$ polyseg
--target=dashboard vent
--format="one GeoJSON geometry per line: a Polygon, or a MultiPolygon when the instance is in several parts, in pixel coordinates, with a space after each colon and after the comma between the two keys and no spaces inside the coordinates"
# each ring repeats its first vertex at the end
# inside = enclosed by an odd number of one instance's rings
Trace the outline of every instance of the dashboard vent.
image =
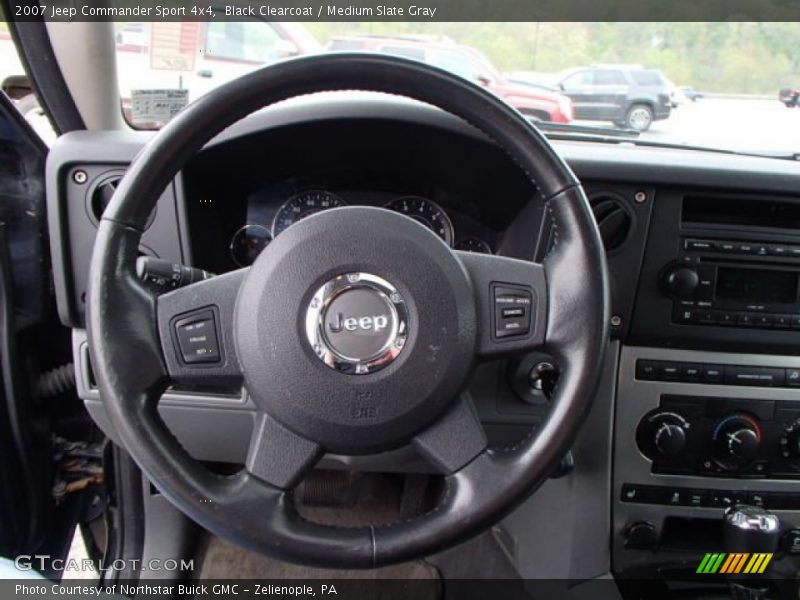
{"type": "Polygon", "coordinates": [[[108,205],[121,179],[121,176],[112,176],[98,183],[91,194],[90,203],[91,212],[95,219],[99,222],[105,209],[108,205]]]}
{"type": "Polygon", "coordinates": [[[600,194],[591,197],[592,209],[606,252],[610,252],[619,248],[626,240],[631,231],[633,222],[631,216],[622,199],[616,196],[608,194],[600,194]]]}
{"type": "MultiPolygon", "coordinates": [[[[99,223],[105,210],[109,204],[122,178],[124,172],[118,171],[117,172],[107,173],[105,177],[101,176],[91,191],[89,197],[88,202],[89,212],[94,219],[95,223],[99,223]]],[[[149,216],[145,228],[146,229],[150,227],[155,217],[156,209],[154,209],[149,216]]]]}

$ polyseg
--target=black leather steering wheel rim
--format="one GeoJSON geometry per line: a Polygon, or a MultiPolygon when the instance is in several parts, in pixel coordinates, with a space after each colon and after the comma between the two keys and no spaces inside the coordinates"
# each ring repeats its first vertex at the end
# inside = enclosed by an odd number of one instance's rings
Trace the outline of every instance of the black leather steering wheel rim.
{"type": "MultiPolygon", "coordinates": [[[[329,54],[287,61],[254,72],[213,91],[194,102],[156,134],[130,166],[99,225],[89,279],[87,325],[95,375],[111,421],[126,448],[150,479],[175,505],[207,529],[242,546],[294,562],[325,566],[368,568],[416,558],[447,548],[489,527],[535,490],[568,450],[586,414],[597,385],[608,336],[608,288],[604,254],[587,199],[574,175],[530,122],[491,93],[460,78],[413,61],[379,55],[329,54]],[[290,475],[270,485],[252,465],[232,477],[213,474],[187,454],[157,415],[156,405],[170,378],[158,319],[169,299],[157,299],[140,284],[134,272],[141,232],[160,194],[188,160],[219,132],[257,109],[304,94],[341,90],[384,92],[426,102],[460,117],[489,137],[515,161],[537,187],[555,228],[555,244],[543,263],[542,307],[546,309],[546,324],[541,333],[541,343],[557,360],[562,371],[549,414],[536,431],[515,447],[499,451],[475,444],[450,462],[446,449],[440,457],[447,470],[444,498],[434,510],[412,520],[383,527],[335,528],[308,522],[298,515],[285,488],[296,482],[290,475]]],[[[441,418],[450,437],[464,436],[466,447],[472,442],[476,418],[460,403],[441,418]]],[[[319,457],[322,448],[299,446],[297,461],[305,467],[319,457]]],[[[293,434],[266,417],[256,427],[278,437],[293,434]]],[[[424,432],[412,440],[418,448],[437,456],[424,432]]],[[[473,258],[459,258],[467,270],[473,258]]],[[[519,260],[508,268],[524,269],[519,260]]],[[[220,285],[235,279],[220,277],[220,285]]]]}

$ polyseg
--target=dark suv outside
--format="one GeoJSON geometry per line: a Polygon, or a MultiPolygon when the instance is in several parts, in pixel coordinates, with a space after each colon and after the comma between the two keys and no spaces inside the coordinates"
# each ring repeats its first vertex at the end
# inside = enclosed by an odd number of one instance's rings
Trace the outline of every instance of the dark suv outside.
{"type": "Polygon", "coordinates": [[[647,131],[654,121],[666,119],[670,116],[672,105],[672,86],[663,74],[658,70],[628,65],[600,65],[570,69],[560,73],[555,80],[558,89],[573,100],[576,120],[610,121],[619,126],[641,131],[647,131]]]}

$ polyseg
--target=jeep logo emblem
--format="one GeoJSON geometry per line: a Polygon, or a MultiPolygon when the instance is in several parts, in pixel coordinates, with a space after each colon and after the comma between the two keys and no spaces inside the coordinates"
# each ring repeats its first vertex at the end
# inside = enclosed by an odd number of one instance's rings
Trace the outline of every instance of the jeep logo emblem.
{"type": "Polygon", "coordinates": [[[352,332],[359,330],[379,332],[387,327],[389,323],[389,317],[384,315],[355,317],[346,317],[346,319],[340,311],[328,325],[329,331],[333,333],[339,333],[344,330],[352,332]]]}
{"type": "Polygon", "coordinates": [[[314,353],[326,364],[332,368],[352,374],[365,374],[383,368],[394,360],[404,348],[408,332],[408,318],[404,299],[395,287],[382,278],[366,273],[348,273],[335,278],[319,288],[310,301],[306,314],[306,334],[314,353]]]}

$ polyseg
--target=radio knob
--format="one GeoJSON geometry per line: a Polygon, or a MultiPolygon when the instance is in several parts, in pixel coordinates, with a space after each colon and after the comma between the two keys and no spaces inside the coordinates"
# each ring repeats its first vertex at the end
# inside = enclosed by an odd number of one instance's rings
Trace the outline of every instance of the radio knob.
{"type": "Polygon", "coordinates": [[[656,448],[662,455],[671,456],[679,454],[685,446],[686,442],[686,434],[683,427],[674,423],[663,423],[656,431],[654,435],[654,444],[656,448]]]}
{"type": "Polygon", "coordinates": [[[693,295],[697,289],[699,284],[699,277],[697,271],[691,267],[683,266],[674,266],[665,273],[663,280],[663,285],[668,294],[681,297],[689,297],[693,295]]]}

